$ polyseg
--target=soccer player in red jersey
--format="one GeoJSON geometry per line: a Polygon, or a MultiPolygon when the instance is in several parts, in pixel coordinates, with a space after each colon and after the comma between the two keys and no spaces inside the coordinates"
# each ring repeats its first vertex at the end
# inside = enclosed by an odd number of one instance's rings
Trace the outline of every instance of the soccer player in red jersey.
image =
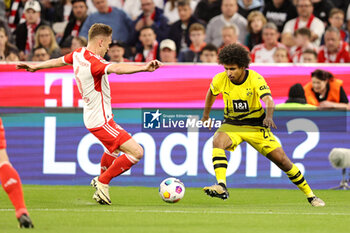
{"type": "Polygon", "coordinates": [[[118,176],[129,169],[143,157],[143,149],[124,129],[114,122],[111,104],[110,86],[108,80],[108,74],[112,73],[121,74],[129,74],[139,72],[151,72],[159,68],[161,64],[158,60],[153,60],[144,65],[124,64],[108,62],[102,58],[106,53],[112,41],[112,28],[104,24],[96,23],[89,30],[87,47],[83,47],[75,50],[69,54],[59,58],[46,61],[35,65],[20,64],[16,67],[19,69],[26,69],[27,71],[34,72],[41,69],[59,67],[67,65],[73,65],[76,80],[78,88],[84,101],[84,123],[87,129],[100,140],[107,149],[101,159],[101,175],[91,180],[91,185],[96,188],[93,198],[101,204],[111,204],[109,193],[109,184],[112,178],[118,176]],[[121,150],[124,154],[118,157],[116,157],[121,150]]]}
{"type": "Polygon", "coordinates": [[[32,228],[34,227],[30,218],[29,219],[29,214],[26,208],[23,195],[21,180],[15,168],[10,164],[6,149],[6,145],[5,134],[1,117],[0,120],[0,181],[5,191],[8,195],[14,207],[15,207],[16,217],[18,219],[20,228],[32,228]]]}

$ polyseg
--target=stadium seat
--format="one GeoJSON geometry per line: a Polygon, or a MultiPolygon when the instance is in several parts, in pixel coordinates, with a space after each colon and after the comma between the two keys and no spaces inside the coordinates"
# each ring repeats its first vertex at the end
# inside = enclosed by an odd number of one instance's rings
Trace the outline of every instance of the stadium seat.
{"type": "Polygon", "coordinates": [[[342,148],[333,148],[329,155],[329,160],[332,166],[337,169],[342,169],[342,179],[339,186],[337,186],[330,189],[343,189],[345,190],[350,189],[350,187],[348,183],[350,180],[346,178],[346,169],[350,167],[350,149],[342,148]]]}

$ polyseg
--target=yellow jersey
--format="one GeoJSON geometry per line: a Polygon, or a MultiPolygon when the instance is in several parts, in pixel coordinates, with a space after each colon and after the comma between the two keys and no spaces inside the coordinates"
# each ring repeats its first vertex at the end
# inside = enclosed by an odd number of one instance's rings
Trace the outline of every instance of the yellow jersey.
{"type": "Polygon", "coordinates": [[[226,72],[219,73],[214,77],[210,86],[210,89],[213,95],[222,94],[225,105],[224,114],[224,123],[235,125],[240,125],[263,126],[262,123],[265,117],[265,112],[261,104],[260,99],[267,95],[271,95],[270,89],[263,77],[255,71],[247,69],[244,79],[241,84],[234,84],[228,77],[226,72]]]}

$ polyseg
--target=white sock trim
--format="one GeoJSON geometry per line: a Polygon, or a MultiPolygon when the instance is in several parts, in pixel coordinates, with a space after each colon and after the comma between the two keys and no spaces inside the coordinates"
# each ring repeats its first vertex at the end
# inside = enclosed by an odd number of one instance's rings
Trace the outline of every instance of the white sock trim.
{"type": "Polygon", "coordinates": [[[7,164],[11,166],[12,166],[10,162],[8,161],[4,161],[0,163],[0,169],[3,165],[7,164]]]}
{"type": "Polygon", "coordinates": [[[103,153],[105,153],[113,157],[117,158],[119,154],[119,150],[117,154],[116,152],[111,153],[107,150],[103,153]]]}
{"type": "Polygon", "coordinates": [[[128,159],[128,160],[134,164],[135,164],[140,161],[138,160],[140,159],[138,159],[131,155],[125,154],[125,155],[128,159]]]}

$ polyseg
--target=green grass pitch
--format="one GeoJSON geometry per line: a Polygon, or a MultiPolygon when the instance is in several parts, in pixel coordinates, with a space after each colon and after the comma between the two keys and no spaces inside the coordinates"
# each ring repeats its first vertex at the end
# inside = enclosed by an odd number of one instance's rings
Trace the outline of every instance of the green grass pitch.
{"type": "Polygon", "coordinates": [[[169,204],[162,201],[158,194],[158,188],[134,187],[110,187],[112,206],[100,206],[92,200],[93,189],[88,186],[50,186],[24,185],[24,192],[27,206],[35,226],[34,230],[19,229],[14,214],[13,208],[4,191],[0,189],[0,233],[31,231],[33,232],[58,233],[118,232],[122,233],[135,232],[170,233],[174,232],[191,233],[235,232],[240,233],[250,232],[255,233],[269,233],[273,232],[284,233],[296,232],[301,233],[333,233],[350,232],[350,191],[340,190],[316,190],[317,195],[326,202],[326,207],[322,208],[311,207],[302,193],[298,190],[258,189],[230,189],[230,198],[225,201],[218,199],[212,198],[204,194],[201,188],[187,188],[184,199],[175,204],[169,204]]]}

